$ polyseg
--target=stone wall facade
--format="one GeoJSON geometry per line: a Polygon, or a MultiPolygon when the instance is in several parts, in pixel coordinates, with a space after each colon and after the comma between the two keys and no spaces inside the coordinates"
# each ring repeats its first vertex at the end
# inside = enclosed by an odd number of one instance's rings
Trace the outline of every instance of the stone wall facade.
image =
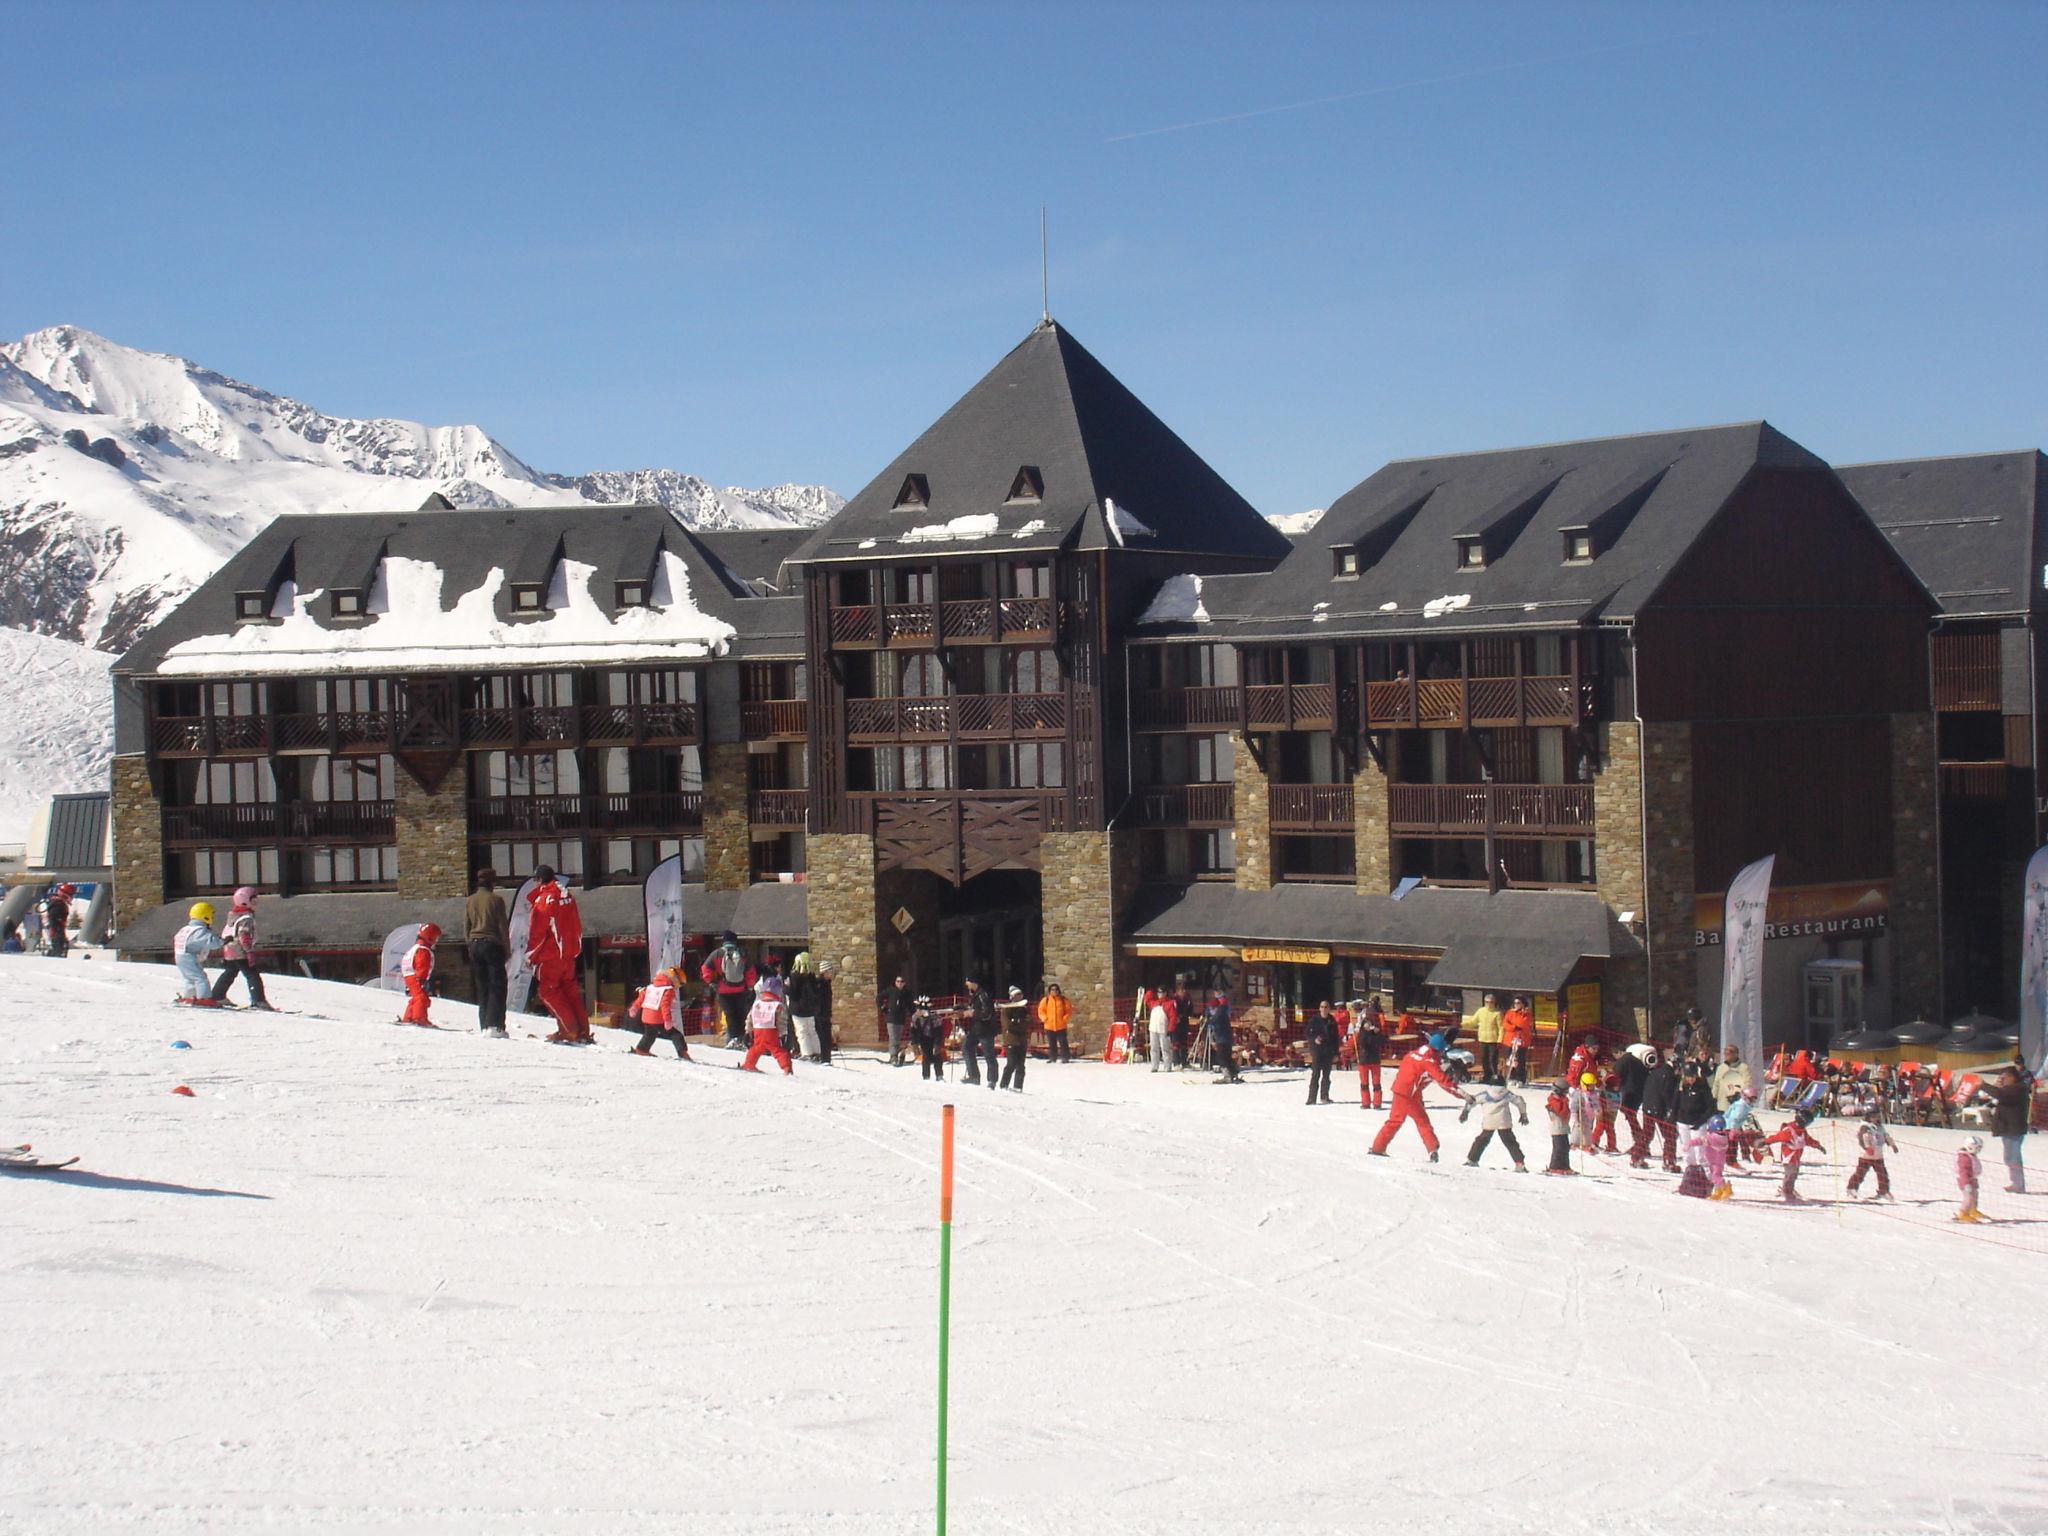
{"type": "Polygon", "coordinates": [[[1268,775],[1255,758],[1244,734],[1232,735],[1234,792],[1234,880],[1239,889],[1262,890],[1271,888],[1273,855],[1268,775]]]}
{"type": "Polygon", "coordinates": [[[1097,831],[1046,833],[1040,844],[1044,978],[1058,984],[1074,1006],[1070,1042],[1079,1055],[1100,1054],[1121,1000],[1136,991],[1135,965],[1118,944],[1117,921],[1137,881],[1138,863],[1135,836],[1097,831]]]}
{"type": "Polygon", "coordinates": [[[849,1041],[868,1042],[875,1038],[878,1026],[877,883],[872,840],[860,834],[816,833],[809,838],[808,903],[809,947],[815,963],[828,962],[837,967],[832,983],[834,1033],[849,1041]]]}
{"type": "Polygon", "coordinates": [[[396,893],[399,898],[465,897],[470,889],[470,855],[468,835],[468,769],[466,757],[459,757],[435,790],[426,789],[402,765],[395,777],[394,818],[398,867],[396,893]]]}
{"type": "Polygon", "coordinates": [[[115,931],[166,901],[161,806],[151,785],[146,758],[139,754],[118,756],[112,759],[110,810],[113,836],[114,924],[115,931]]]}
{"type": "Polygon", "coordinates": [[[1355,864],[1355,886],[1359,894],[1370,896],[1386,895],[1392,887],[1392,855],[1387,775],[1368,753],[1360,759],[1353,785],[1355,864]]]}
{"type": "Polygon", "coordinates": [[[1633,912],[1644,954],[1610,961],[1603,984],[1603,1024],[1609,1029],[1662,1038],[1698,997],[1698,962],[1694,938],[1693,757],[1690,725],[1625,721],[1601,724],[1599,766],[1594,778],[1595,885],[1617,927],[1621,913],[1633,912]]]}
{"type": "Polygon", "coordinates": [[[1940,939],[1938,815],[1939,798],[1936,722],[1932,714],[1896,714],[1890,718],[1890,775],[1893,821],[1892,878],[1890,884],[1889,943],[1893,1016],[1896,1022],[1945,1019],[1940,939]]]}
{"type": "Polygon", "coordinates": [[[703,747],[704,882],[708,890],[740,890],[751,882],[750,829],[748,807],[748,752],[744,743],[716,743],[703,747]]]}

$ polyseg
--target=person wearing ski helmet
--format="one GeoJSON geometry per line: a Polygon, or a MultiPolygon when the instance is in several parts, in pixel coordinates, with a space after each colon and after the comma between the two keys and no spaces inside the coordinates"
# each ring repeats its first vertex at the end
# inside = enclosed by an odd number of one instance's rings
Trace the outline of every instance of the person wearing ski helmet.
{"type": "Polygon", "coordinates": [[[219,946],[212,927],[215,913],[211,902],[198,901],[188,909],[188,923],[180,929],[174,940],[174,957],[179,976],[179,989],[176,1000],[182,1003],[215,1007],[202,961],[219,946]]]}
{"type": "Polygon", "coordinates": [[[684,1031],[683,975],[680,967],[668,967],[659,972],[634,998],[628,1009],[628,1020],[638,1025],[641,1031],[639,1043],[630,1049],[633,1054],[648,1056],[656,1039],[666,1039],[674,1045],[679,1060],[691,1060],[684,1031]]]}
{"type": "Polygon", "coordinates": [[[1982,1164],[1980,1154],[1984,1145],[1980,1137],[1973,1135],[1962,1141],[1956,1156],[1956,1177],[1961,1199],[1959,1209],[1954,1218],[1958,1222],[1975,1223],[1985,1221],[1978,1204],[1982,1164]]]}
{"type": "Polygon", "coordinates": [[[419,925],[414,942],[407,954],[402,966],[402,977],[407,995],[407,1004],[397,1023],[433,1028],[429,1013],[429,989],[434,971],[434,948],[442,934],[436,923],[428,922],[419,925]]]}
{"type": "Polygon", "coordinates": [[[215,1002],[224,1004],[233,981],[238,975],[246,979],[250,1008],[269,1010],[260,974],[255,965],[256,933],[255,908],[258,894],[253,887],[244,886],[235,890],[231,912],[220,928],[224,966],[214,983],[210,997],[215,1002]]]}
{"type": "Polygon", "coordinates": [[[700,971],[701,981],[713,991],[723,1024],[726,1049],[743,1049],[747,1040],[748,1019],[759,973],[747,957],[735,932],[728,930],[722,934],[719,944],[707,955],[700,971]]]}
{"type": "Polygon", "coordinates": [[[1403,1057],[1390,1088],[1391,1108],[1369,1150],[1369,1155],[1386,1157],[1387,1148],[1404,1122],[1413,1121],[1432,1162],[1438,1161],[1438,1139],[1432,1127],[1422,1097],[1430,1081],[1469,1105],[1473,1096],[1457,1088],[1444,1073],[1441,1056],[1447,1042],[1443,1033],[1434,1033],[1403,1057]]]}
{"type": "Polygon", "coordinates": [[[77,888],[69,883],[58,883],[43,900],[44,935],[45,951],[49,956],[63,958],[68,952],[68,927],[72,901],[77,888]]]}

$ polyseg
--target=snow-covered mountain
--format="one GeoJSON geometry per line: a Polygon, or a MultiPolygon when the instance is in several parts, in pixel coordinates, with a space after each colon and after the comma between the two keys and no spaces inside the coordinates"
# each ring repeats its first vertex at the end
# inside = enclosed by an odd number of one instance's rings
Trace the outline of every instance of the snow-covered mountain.
{"type": "Polygon", "coordinates": [[[404,420],[338,418],[171,355],[137,351],[76,327],[60,325],[0,346],[0,624],[119,651],[161,610],[202,580],[271,518],[282,513],[379,510],[414,506],[435,490],[460,505],[512,506],[574,502],[658,501],[697,527],[815,525],[837,510],[843,499],[824,487],[721,488],[669,468],[566,476],[534,470],[478,426],[431,427],[404,420]]]}
{"type": "Polygon", "coordinates": [[[113,716],[108,672],[113,659],[107,652],[20,630],[0,628],[0,677],[5,677],[7,706],[0,710],[0,846],[20,844],[37,810],[52,794],[107,789],[113,716]]]}
{"type": "Polygon", "coordinates": [[[1297,538],[1312,530],[1321,519],[1326,509],[1317,508],[1301,512],[1269,515],[1267,520],[1282,533],[1291,538],[1297,538]]]}

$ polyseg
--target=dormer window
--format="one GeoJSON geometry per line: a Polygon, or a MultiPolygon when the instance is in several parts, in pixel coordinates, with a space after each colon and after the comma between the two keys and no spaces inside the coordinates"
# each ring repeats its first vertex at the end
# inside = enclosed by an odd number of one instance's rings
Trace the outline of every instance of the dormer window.
{"type": "Polygon", "coordinates": [[[511,588],[510,598],[512,610],[516,613],[537,613],[543,611],[545,590],[541,583],[515,583],[511,588]]]}
{"type": "Polygon", "coordinates": [[[923,509],[929,506],[929,492],[928,479],[924,474],[907,474],[893,505],[894,509],[923,509]]]}
{"type": "Polygon", "coordinates": [[[1563,530],[1563,559],[1566,564],[1589,564],[1595,557],[1595,544],[1592,532],[1587,528],[1572,528],[1563,530]]]}
{"type": "Polygon", "coordinates": [[[331,593],[331,612],[334,617],[341,618],[361,617],[364,612],[364,594],[361,588],[338,588],[331,593]]]}
{"type": "Polygon", "coordinates": [[[648,588],[646,582],[637,580],[622,580],[615,584],[616,607],[622,609],[645,607],[648,603],[648,588]]]}
{"type": "Polygon", "coordinates": [[[1483,569],[1487,562],[1484,540],[1477,536],[1465,536],[1456,538],[1457,564],[1460,569],[1467,570],[1483,569]]]}
{"type": "Polygon", "coordinates": [[[268,616],[268,601],[265,593],[261,591],[239,591],[235,593],[235,614],[238,621],[262,620],[268,616]]]}
{"type": "Polygon", "coordinates": [[[1043,482],[1039,470],[1034,466],[1025,465],[1019,469],[1006,497],[1006,503],[1037,502],[1043,498],[1043,482]]]}
{"type": "Polygon", "coordinates": [[[1350,580],[1357,579],[1360,573],[1360,564],[1359,551],[1354,547],[1340,547],[1333,550],[1333,579],[1350,580]]]}

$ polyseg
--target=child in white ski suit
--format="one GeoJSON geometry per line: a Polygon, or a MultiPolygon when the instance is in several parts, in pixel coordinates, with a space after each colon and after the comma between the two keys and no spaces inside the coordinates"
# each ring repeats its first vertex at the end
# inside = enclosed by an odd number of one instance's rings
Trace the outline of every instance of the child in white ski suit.
{"type": "Polygon", "coordinates": [[[1513,1129],[1518,1115],[1520,1124],[1526,1126],[1529,1120],[1526,1101],[1503,1084],[1488,1084],[1475,1091],[1459,1113],[1461,1123],[1475,1108],[1480,1113],[1482,1129],[1470,1148],[1466,1162],[1467,1167],[1475,1167],[1492,1139],[1498,1135],[1510,1153],[1516,1173],[1527,1171],[1522,1152],[1513,1129]]]}
{"type": "Polygon", "coordinates": [[[203,964],[204,959],[218,947],[218,941],[210,925],[214,915],[211,903],[197,902],[188,910],[189,921],[174,938],[174,957],[179,976],[178,999],[190,1002],[211,1001],[211,991],[203,964]]]}

